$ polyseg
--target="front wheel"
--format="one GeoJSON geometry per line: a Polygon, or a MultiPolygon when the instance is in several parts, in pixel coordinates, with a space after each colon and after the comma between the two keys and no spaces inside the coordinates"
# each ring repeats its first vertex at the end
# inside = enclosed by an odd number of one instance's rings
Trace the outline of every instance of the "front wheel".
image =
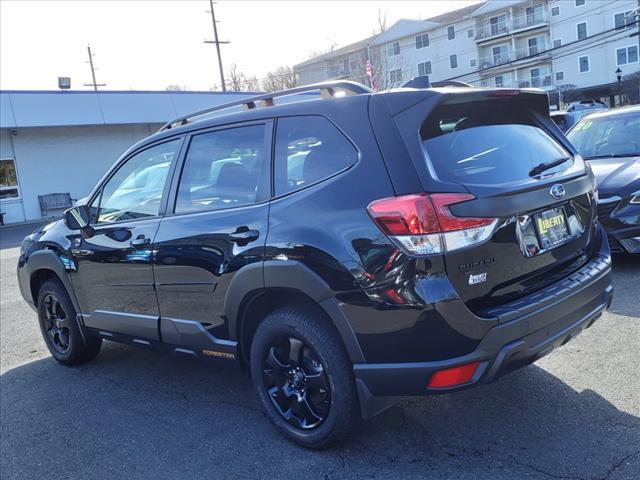
{"type": "Polygon", "coordinates": [[[359,419],[359,410],[352,365],[337,333],[324,317],[308,307],[285,307],[277,310],[268,315],[258,328],[252,342],[250,359],[252,380],[261,404],[271,422],[287,438],[304,447],[317,449],[326,448],[342,440],[352,432],[359,419]]]}
{"type": "Polygon", "coordinates": [[[59,362],[66,365],[77,365],[92,360],[99,352],[102,341],[99,337],[92,336],[83,339],[76,320],[76,312],[65,288],[58,279],[50,279],[43,283],[39,291],[37,303],[39,322],[43,338],[52,356],[59,362]]]}

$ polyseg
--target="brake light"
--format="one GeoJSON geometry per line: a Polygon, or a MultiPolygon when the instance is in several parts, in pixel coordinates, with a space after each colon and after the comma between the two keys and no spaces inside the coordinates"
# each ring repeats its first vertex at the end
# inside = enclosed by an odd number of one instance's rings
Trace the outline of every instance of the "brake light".
{"type": "Polygon", "coordinates": [[[417,194],[387,198],[372,202],[368,207],[369,214],[381,230],[411,254],[418,255],[428,255],[439,254],[467,247],[484,241],[491,236],[497,223],[496,218],[455,217],[448,206],[475,199],[474,195],[458,193],[444,193],[442,194],[417,194]]]}

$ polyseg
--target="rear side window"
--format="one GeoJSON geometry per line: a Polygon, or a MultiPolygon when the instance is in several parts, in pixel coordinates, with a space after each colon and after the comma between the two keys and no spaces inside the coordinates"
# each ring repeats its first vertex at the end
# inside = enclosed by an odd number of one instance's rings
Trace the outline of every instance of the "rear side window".
{"type": "Polygon", "coordinates": [[[275,192],[277,196],[301,189],[327,178],[355,164],[358,157],[357,151],[347,138],[330,122],[326,118],[318,116],[302,116],[298,117],[286,117],[278,119],[276,137],[275,160],[275,192]]]}
{"type": "Polygon", "coordinates": [[[545,171],[545,175],[560,172],[570,167],[573,161],[569,153],[549,135],[537,125],[533,117],[524,109],[518,105],[498,102],[477,102],[457,105],[449,105],[436,108],[421,126],[421,135],[423,146],[436,174],[441,180],[465,184],[496,184],[513,182],[528,178],[532,169],[538,165],[565,158],[569,160],[553,168],[545,171]]]}
{"type": "Polygon", "coordinates": [[[176,201],[175,212],[180,213],[231,208],[255,203],[260,181],[263,177],[266,161],[264,149],[265,143],[265,125],[252,125],[194,135],[190,143],[179,184],[176,201]]]}

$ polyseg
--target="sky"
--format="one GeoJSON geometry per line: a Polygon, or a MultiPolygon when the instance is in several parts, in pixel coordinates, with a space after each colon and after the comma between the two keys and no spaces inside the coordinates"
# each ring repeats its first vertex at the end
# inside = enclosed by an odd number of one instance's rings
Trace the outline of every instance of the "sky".
{"type": "MultiPolygon", "coordinates": [[[[73,90],[92,88],[83,85],[91,81],[87,45],[91,44],[98,83],[106,83],[105,90],[163,90],[171,84],[190,90],[208,90],[220,84],[215,47],[202,42],[213,37],[208,0],[162,0],[58,1],[0,0],[0,90],[57,89],[57,76],[69,76],[73,90]]],[[[400,18],[427,18],[474,3],[468,0],[424,1],[261,1],[219,0],[215,5],[219,39],[231,42],[221,46],[224,68],[236,63],[239,71],[262,78],[272,69],[305,61],[313,51],[325,50],[333,42],[339,47],[371,36],[378,22],[378,11],[386,12],[389,26],[400,18]]]]}

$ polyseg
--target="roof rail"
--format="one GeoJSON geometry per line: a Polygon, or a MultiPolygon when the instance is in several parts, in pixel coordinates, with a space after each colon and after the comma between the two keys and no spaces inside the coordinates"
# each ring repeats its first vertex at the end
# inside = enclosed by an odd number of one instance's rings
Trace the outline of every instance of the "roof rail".
{"type": "Polygon", "coordinates": [[[260,102],[263,107],[275,106],[274,99],[283,97],[292,96],[314,91],[319,91],[322,98],[330,98],[335,96],[337,92],[341,91],[348,95],[354,95],[373,92],[367,87],[359,83],[345,80],[337,80],[312,84],[274,92],[259,95],[210,108],[198,111],[172,120],[161,127],[159,131],[162,131],[177,127],[191,122],[198,117],[222,110],[240,106],[246,110],[250,110],[258,108],[260,102]]]}

